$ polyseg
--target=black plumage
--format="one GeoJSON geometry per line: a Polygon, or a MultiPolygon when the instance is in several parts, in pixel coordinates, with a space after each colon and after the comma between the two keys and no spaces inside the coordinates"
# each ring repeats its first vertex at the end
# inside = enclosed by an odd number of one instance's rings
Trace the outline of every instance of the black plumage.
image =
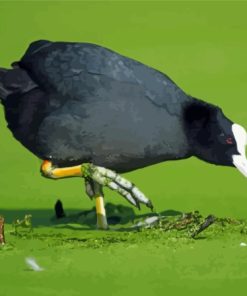
{"type": "Polygon", "coordinates": [[[186,158],[193,155],[212,163],[223,165],[232,165],[231,155],[237,151],[231,128],[232,122],[225,117],[220,108],[194,98],[186,94],[166,75],[139,62],[121,55],[113,51],[97,45],[86,43],[51,42],[42,40],[32,43],[20,61],[13,64],[14,69],[10,70],[0,69],[0,96],[5,109],[5,114],[8,125],[16,139],[41,159],[51,159],[57,166],[69,166],[89,162],[121,172],[126,172],[164,161],[186,158]],[[230,136],[234,140],[225,142],[230,136]]]}

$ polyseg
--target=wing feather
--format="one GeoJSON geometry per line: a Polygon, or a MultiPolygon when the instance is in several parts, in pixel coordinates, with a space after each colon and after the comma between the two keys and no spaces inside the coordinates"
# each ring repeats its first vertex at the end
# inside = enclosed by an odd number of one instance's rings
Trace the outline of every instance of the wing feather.
{"type": "Polygon", "coordinates": [[[134,60],[123,56],[111,50],[94,44],[84,43],[52,42],[41,40],[43,41],[37,41],[31,44],[19,64],[28,71],[34,80],[44,89],[49,92],[56,92],[68,98],[80,99],[99,94],[101,89],[111,88],[111,84],[115,81],[127,84],[134,84],[143,89],[146,98],[159,107],[165,107],[170,113],[174,113],[182,101],[187,100],[187,95],[166,75],[152,68],[134,60]]]}

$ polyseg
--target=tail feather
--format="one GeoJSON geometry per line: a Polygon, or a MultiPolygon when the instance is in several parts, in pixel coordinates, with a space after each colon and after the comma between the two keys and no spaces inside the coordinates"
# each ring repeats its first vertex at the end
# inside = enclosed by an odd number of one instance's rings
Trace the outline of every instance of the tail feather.
{"type": "Polygon", "coordinates": [[[5,86],[4,83],[4,78],[6,74],[8,71],[7,69],[1,68],[0,69],[0,99],[5,100],[9,93],[9,92],[5,86]]]}
{"type": "Polygon", "coordinates": [[[38,86],[31,78],[25,70],[17,67],[12,68],[14,69],[6,69],[0,68],[0,99],[4,101],[8,96],[8,95],[17,93],[20,94],[25,93],[38,86]]]}

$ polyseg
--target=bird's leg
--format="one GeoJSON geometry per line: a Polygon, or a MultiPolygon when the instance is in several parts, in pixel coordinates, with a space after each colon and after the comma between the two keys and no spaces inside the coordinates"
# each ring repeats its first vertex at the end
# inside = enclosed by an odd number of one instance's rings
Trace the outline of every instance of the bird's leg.
{"type": "Polygon", "coordinates": [[[97,227],[98,229],[107,230],[108,228],[107,220],[106,215],[104,204],[104,200],[102,195],[99,195],[95,197],[96,201],[96,207],[97,223],[97,227]]]}
{"type": "Polygon", "coordinates": [[[51,161],[46,160],[42,162],[41,168],[41,172],[45,177],[55,179],[70,177],[82,177],[83,175],[81,168],[81,165],[71,167],[59,168],[53,165],[51,161]]]}
{"type": "Polygon", "coordinates": [[[41,167],[41,171],[45,177],[56,179],[60,178],[73,177],[82,177],[91,179],[100,185],[105,186],[117,192],[133,205],[139,208],[141,203],[145,204],[149,208],[153,209],[153,206],[151,202],[135,185],[119,175],[115,172],[106,168],[94,165],[90,163],[85,163],[81,165],[71,167],[59,168],[52,165],[52,162],[48,161],[44,161],[41,167]]]}
{"type": "MultiPolygon", "coordinates": [[[[108,229],[108,227],[105,210],[104,205],[102,186],[96,182],[87,178],[86,179],[86,191],[90,198],[95,198],[96,204],[97,226],[98,229],[108,229]]],[[[83,177],[83,172],[81,166],[82,165],[77,166],[61,168],[57,168],[51,164],[53,163],[49,161],[44,161],[41,167],[41,171],[45,177],[56,179],[70,177],[83,177]]]]}
{"type": "Polygon", "coordinates": [[[108,229],[108,227],[105,209],[104,204],[104,196],[102,188],[102,185],[99,184],[93,180],[89,178],[85,178],[85,186],[87,195],[92,199],[93,198],[95,198],[96,204],[97,225],[97,228],[100,229],[104,229],[104,230],[108,229]]]}

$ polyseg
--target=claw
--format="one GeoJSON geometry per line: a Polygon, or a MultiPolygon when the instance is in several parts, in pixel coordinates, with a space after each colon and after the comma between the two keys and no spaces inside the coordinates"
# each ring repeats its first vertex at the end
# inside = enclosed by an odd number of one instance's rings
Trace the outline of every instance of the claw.
{"type": "Polygon", "coordinates": [[[153,206],[151,202],[134,184],[122,177],[114,171],[107,169],[103,167],[99,167],[92,164],[87,163],[82,165],[83,177],[89,177],[95,181],[100,185],[109,187],[111,189],[117,191],[121,195],[129,202],[133,205],[140,209],[140,203],[146,204],[145,205],[153,210],[153,206]]]}
{"type": "Polygon", "coordinates": [[[151,209],[152,212],[154,208],[152,202],[151,203],[150,199],[146,205],[147,207],[151,209]]]}

